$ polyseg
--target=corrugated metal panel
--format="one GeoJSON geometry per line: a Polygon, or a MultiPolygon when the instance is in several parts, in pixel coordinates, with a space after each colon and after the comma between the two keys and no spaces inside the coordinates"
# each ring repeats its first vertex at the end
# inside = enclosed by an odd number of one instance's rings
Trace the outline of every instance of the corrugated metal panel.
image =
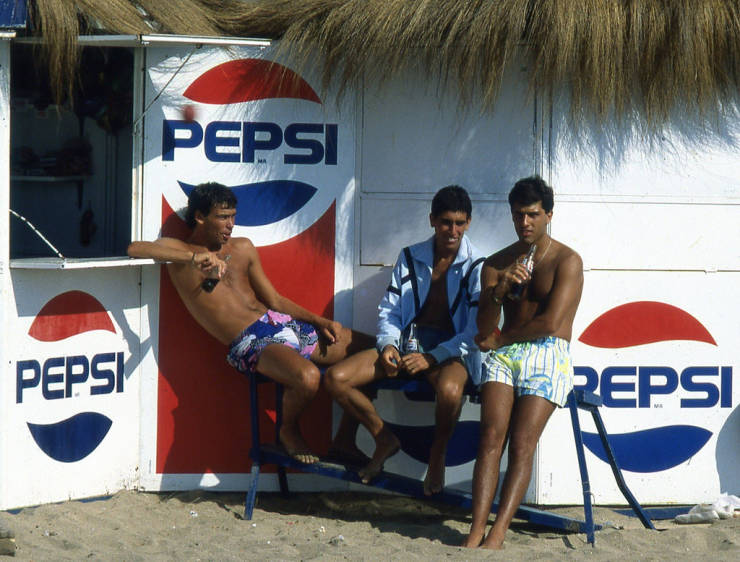
{"type": "Polygon", "coordinates": [[[0,28],[25,28],[27,21],[27,11],[26,0],[5,0],[0,3],[0,28]]]}

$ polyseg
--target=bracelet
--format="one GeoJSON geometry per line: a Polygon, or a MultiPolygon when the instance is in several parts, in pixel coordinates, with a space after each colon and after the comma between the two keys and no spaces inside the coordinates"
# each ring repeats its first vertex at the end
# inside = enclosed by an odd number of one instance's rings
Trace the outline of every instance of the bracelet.
{"type": "Polygon", "coordinates": [[[195,266],[195,260],[196,252],[193,252],[192,255],[191,260],[191,264],[194,268],[195,266]]]}

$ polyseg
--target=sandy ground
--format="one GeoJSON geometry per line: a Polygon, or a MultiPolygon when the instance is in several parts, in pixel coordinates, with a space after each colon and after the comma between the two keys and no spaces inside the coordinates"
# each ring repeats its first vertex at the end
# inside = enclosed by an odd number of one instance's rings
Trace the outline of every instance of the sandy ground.
{"type": "MultiPolygon", "coordinates": [[[[585,535],[555,531],[515,521],[507,536],[504,552],[470,550],[457,547],[469,527],[470,515],[466,510],[397,496],[357,493],[297,493],[287,499],[278,494],[260,493],[252,521],[242,520],[244,494],[194,492],[161,494],[127,491],[96,501],[72,501],[0,514],[0,519],[16,533],[16,560],[313,560],[475,560],[489,558],[507,560],[740,560],[740,517],[708,524],[678,525],[671,521],[655,521],[658,531],[645,530],[637,518],[622,515],[607,507],[595,507],[595,520],[607,527],[597,532],[595,549],[586,543],[585,535]]],[[[552,508],[552,511],[582,518],[582,507],[552,508]]]]}

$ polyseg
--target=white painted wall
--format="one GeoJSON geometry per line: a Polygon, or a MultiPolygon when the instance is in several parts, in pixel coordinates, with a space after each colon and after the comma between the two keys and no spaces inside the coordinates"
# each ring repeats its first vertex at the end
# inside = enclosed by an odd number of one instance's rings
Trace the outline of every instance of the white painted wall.
{"type": "Polygon", "coordinates": [[[358,151],[361,155],[359,175],[358,221],[359,244],[355,270],[354,327],[374,334],[378,305],[390,277],[390,269],[402,247],[424,239],[433,234],[428,219],[432,199],[437,190],[449,184],[459,184],[470,193],[473,204],[473,215],[469,234],[474,244],[483,252],[490,253],[515,239],[506,199],[509,189],[517,179],[535,173],[542,150],[535,135],[535,104],[527,96],[524,72],[517,70],[507,76],[494,113],[474,109],[464,112],[459,109],[459,100],[452,94],[432,88],[421,71],[395,80],[381,90],[370,87],[360,96],[361,128],[358,151]]]}
{"type": "Polygon", "coordinates": [[[139,270],[133,266],[87,270],[52,270],[12,269],[10,291],[4,295],[8,319],[3,338],[7,346],[3,359],[6,371],[0,387],[3,404],[2,494],[0,504],[2,509],[108,494],[138,485],[140,398],[139,393],[140,321],[139,270]],[[77,308],[69,301],[58,315],[39,314],[52,299],[71,292],[82,292],[95,299],[100,307],[97,311],[77,308]],[[85,425],[80,418],[92,414],[100,421],[104,415],[112,423],[88,454],[78,460],[58,460],[79,450],[80,443],[87,442],[88,430],[100,428],[97,424],[85,425]],[[80,316],[90,317],[91,313],[108,319],[110,329],[102,329],[100,323],[64,336],[58,335],[80,316]],[[33,324],[51,319],[55,324],[52,339],[40,339],[31,333],[33,324]],[[83,380],[70,385],[70,371],[63,361],[80,356],[86,357],[89,367],[86,378],[79,364],[72,368],[72,374],[83,380]],[[18,377],[28,381],[33,378],[33,371],[18,369],[19,361],[37,361],[42,368],[37,383],[20,384],[18,377]],[[93,363],[97,354],[122,354],[121,374],[115,361],[103,361],[95,373],[93,363]],[[44,426],[49,438],[45,443],[56,454],[50,454],[33,435],[32,425],[44,426]],[[60,357],[62,362],[46,369],[46,360],[60,357]],[[110,384],[110,376],[116,381],[116,386],[104,393],[100,389],[110,384]]]}
{"type": "MultiPolygon", "coordinates": [[[[711,502],[724,492],[737,493],[740,489],[739,454],[736,443],[740,442],[737,341],[740,328],[735,312],[740,296],[738,273],[740,269],[740,160],[737,145],[740,123],[725,122],[724,134],[710,140],[679,116],[664,134],[653,142],[635,142],[630,131],[613,128],[602,132],[598,142],[574,143],[565,119],[556,115],[549,139],[551,150],[544,173],[557,191],[552,235],[575,248],[582,255],[586,271],[584,293],[574,327],[572,349],[575,365],[594,367],[599,373],[607,366],[667,366],[680,375],[689,366],[727,367],[733,369],[730,405],[695,408],[683,407],[680,400],[709,396],[704,392],[688,391],[681,382],[671,394],[651,396],[651,407],[600,408],[607,428],[615,440],[639,432],[656,432],[668,426],[691,426],[712,432],[703,448],[673,468],[652,472],[625,471],[625,479],[639,501],[646,503],[680,503],[711,502]],[[592,347],[577,340],[590,323],[604,313],[628,302],[655,301],[674,306],[693,316],[716,339],[716,345],[676,339],[612,349],[592,347]]],[[[559,411],[547,427],[540,442],[538,462],[538,501],[546,504],[580,502],[580,481],[572,476],[577,472],[568,412],[559,411]]],[[[625,503],[607,464],[587,451],[592,490],[597,503],[625,503]]],[[[634,398],[640,389],[636,377],[620,377],[619,383],[635,384],[635,390],[616,393],[619,398],[634,398]]],[[[589,414],[580,413],[584,431],[595,431],[589,414]]],[[[719,377],[705,376],[696,380],[720,388],[719,377]]],[[[686,442],[677,441],[675,447],[685,446],[686,442]]],[[[658,376],[654,384],[665,382],[658,376]]],[[[654,453],[646,447],[645,456],[654,453]]]]}

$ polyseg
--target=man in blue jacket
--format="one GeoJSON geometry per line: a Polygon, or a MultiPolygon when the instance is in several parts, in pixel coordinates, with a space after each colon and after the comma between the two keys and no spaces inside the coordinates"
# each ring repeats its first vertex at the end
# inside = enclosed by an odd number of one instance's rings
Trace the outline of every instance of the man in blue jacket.
{"type": "MultiPolygon", "coordinates": [[[[466,191],[458,186],[447,186],[439,191],[433,199],[430,220],[434,233],[433,237],[402,250],[395,265],[390,283],[380,304],[376,348],[360,352],[329,368],[326,373],[326,387],[338,403],[367,429],[375,440],[376,448],[370,461],[359,472],[362,481],[368,483],[382,470],[385,460],[397,452],[400,446],[399,440],[382,421],[369,398],[359,388],[383,377],[408,376],[424,376],[436,390],[436,428],[423,490],[428,495],[440,492],[444,485],[446,448],[461,409],[463,391],[469,375],[477,383],[480,376],[480,352],[473,339],[477,331],[475,321],[480,290],[480,273],[483,257],[465,235],[471,220],[472,204],[466,191]],[[403,353],[412,322],[416,327],[419,351],[403,353]]],[[[333,451],[356,455],[357,448],[344,431],[334,439],[333,451]]]]}

